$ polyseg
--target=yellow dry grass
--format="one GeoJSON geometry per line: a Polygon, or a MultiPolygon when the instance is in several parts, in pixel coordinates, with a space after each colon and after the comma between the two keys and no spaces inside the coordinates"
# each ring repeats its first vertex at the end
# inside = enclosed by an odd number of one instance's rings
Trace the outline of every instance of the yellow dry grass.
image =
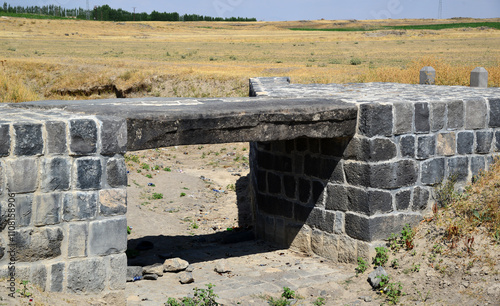
{"type": "MultiPolygon", "coordinates": [[[[289,27],[331,27],[335,24],[369,28],[375,25],[399,25],[425,22],[421,20],[351,21],[316,21],[229,23],[203,22],[176,23],[172,22],[131,22],[123,23],[70,20],[33,20],[2,17],[0,21],[0,60],[6,60],[0,70],[1,79],[16,83],[25,96],[3,91],[1,100],[15,102],[35,99],[82,99],[112,97],[118,89],[127,97],[142,96],[189,96],[198,97],[243,96],[248,95],[248,78],[260,76],[289,76],[296,83],[396,82],[417,84],[419,71],[423,66],[430,65],[437,69],[437,83],[448,85],[468,85],[471,70],[478,65],[488,69],[490,76],[489,86],[500,86],[500,31],[488,29],[469,29],[356,32],[320,32],[290,31],[289,27]],[[362,62],[358,66],[350,63],[357,59],[362,62]]],[[[7,88],[16,88],[11,84],[7,88]]]]}

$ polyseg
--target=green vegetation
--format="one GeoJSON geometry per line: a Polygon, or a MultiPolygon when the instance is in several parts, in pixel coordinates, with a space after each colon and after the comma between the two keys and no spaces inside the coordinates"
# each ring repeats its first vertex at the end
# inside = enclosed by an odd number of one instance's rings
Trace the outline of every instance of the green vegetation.
{"type": "Polygon", "coordinates": [[[193,288],[194,292],[194,297],[184,297],[178,300],[169,297],[165,305],[170,306],[215,306],[220,304],[215,299],[219,297],[214,292],[213,288],[216,286],[210,283],[206,285],[208,289],[202,289],[196,288],[198,287],[193,288]]]}
{"type": "Polygon", "coordinates": [[[361,274],[362,274],[367,270],[368,266],[367,262],[362,258],[360,257],[358,257],[357,262],[358,262],[358,266],[355,268],[356,274],[356,275],[361,274]]]}
{"type": "Polygon", "coordinates": [[[373,259],[373,264],[376,266],[383,266],[388,262],[389,258],[388,253],[388,249],[384,247],[375,247],[376,255],[373,259]]]}
{"type": "Polygon", "coordinates": [[[289,30],[298,31],[327,31],[350,32],[368,31],[385,30],[437,30],[457,28],[470,28],[487,27],[495,29],[500,29],[500,22],[474,22],[472,23],[458,23],[440,24],[418,25],[392,26],[375,27],[371,28],[359,27],[329,28],[289,28],[289,30]]]}
{"type": "Polygon", "coordinates": [[[152,198],[153,199],[163,199],[163,194],[161,193],[153,193],[152,198]]]}

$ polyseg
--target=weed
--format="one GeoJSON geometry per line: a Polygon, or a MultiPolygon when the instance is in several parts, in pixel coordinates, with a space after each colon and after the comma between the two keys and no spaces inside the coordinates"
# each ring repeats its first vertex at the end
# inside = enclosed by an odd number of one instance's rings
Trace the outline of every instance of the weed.
{"type": "Polygon", "coordinates": [[[148,178],[152,179],[152,175],[150,174],[149,174],[144,175],[148,178]]]}
{"type": "Polygon", "coordinates": [[[196,222],[192,222],[194,223],[191,223],[191,228],[194,229],[198,229],[199,227],[199,226],[196,222]]]}
{"type": "Polygon", "coordinates": [[[358,262],[358,266],[355,268],[356,274],[356,275],[361,274],[362,274],[367,270],[368,266],[367,262],[362,258],[360,257],[358,257],[357,262],[358,262]]]}
{"type": "Polygon", "coordinates": [[[419,272],[420,270],[420,264],[418,263],[419,264],[414,263],[411,268],[411,272],[419,272]]]}
{"type": "Polygon", "coordinates": [[[216,302],[216,298],[219,296],[215,294],[213,288],[216,286],[210,283],[206,285],[208,289],[202,289],[196,288],[198,287],[193,288],[194,292],[193,297],[184,297],[180,299],[179,298],[180,302],[173,298],[169,298],[165,304],[165,305],[170,306],[213,306],[220,305],[216,302]]]}
{"type": "Polygon", "coordinates": [[[283,287],[283,292],[281,296],[287,299],[295,299],[296,297],[296,293],[288,287],[283,287]]]}
{"type": "Polygon", "coordinates": [[[399,263],[398,259],[393,259],[391,262],[391,267],[395,269],[399,268],[399,263]]]}
{"type": "Polygon", "coordinates": [[[127,226],[127,234],[130,235],[132,230],[133,229],[129,226],[127,226]]]}
{"type": "Polygon", "coordinates": [[[353,65],[360,65],[362,63],[361,59],[357,58],[353,58],[350,60],[350,64],[353,65]]]}
{"type": "Polygon", "coordinates": [[[326,304],[326,302],[325,298],[321,297],[318,297],[313,303],[313,305],[317,306],[321,306],[326,304]]]}
{"type": "Polygon", "coordinates": [[[291,301],[288,300],[283,298],[282,297],[278,299],[274,299],[273,297],[269,297],[268,300],[269,305],[274,306],[284,306],[291,305],[291,301]]]}
{"type": "Polygon", "coordinates": [[[180,197],[185,197],[186,195],[186,193],[182,192],[180,193],[180,197]]]}
{"type": "Polygon", "coordinates": [[[139,157],[136,155],[131,155],[127,154],[123,157],[125,157],[125,161],[127,162],[131,161],[136,163],[140,163],[139,157]]]}
{"type": "Polygon", "coordinates": [[[157,165],[152,169],[154,170],[158,170],[161,168],[159,167],[161,166],[157,165]]]}
{"type": "Polygon", "coordinates": [[[17,292],[23,297],[27,298],[31,296],[32,296],[32,294],[28,289],[28,285],[29,281],[25,280],[23,280],[19,283],[24,287],[21,289],[17,289],[16,292],[17,292]]]}
{"type": "Polygon", "coordinates": [[[137,169],[137,173],[141,173],[142,171],[143,170],[137,169]]]}
{"type": "Polygon", "coordinates": [[[149,164],[145,163],[144,163],[141,165],[142,169],[146,170],[150,170],[150,168],[149,164]]]}
{"type": "Polygon", "coordinates": [[[384,247],[377,247],[375,248],[376,252],[376,256],[373,259],[373,264],[376,266],[383,266],[387,263],[389,258],[387,252],[388,254],[388,249],[384,247]]]}
{"type": "Polygon", "coordinates": [[[163,199],[163,194],[161,193],[153,193],[152,198],[155,199],[163,199]]]}
{"type": "Polygon", "coordinates": [[[226,187],[226,189],[232,191],[236,191],[236,188],[234,184],[228,184],[226,187]]]}
{"type": "Polygon", "coordinates": [[[386,294],[388,302],[391,304],[396,304],[398,303],[400,298],[403,294],[402,289],[403,288],[401,282],[396,282],[398,283],[389,283],[386,288],[384,292],[386,294]]]}
{"type": "Polygon", "coordinates": [[[170,169],[172,168],[166,167],[162,169],[167,172],[171,172],[172,170],[170,169]]]}
{"type": "Polygon", "coordinates": [[[435,187],[436,203],[437,203],[439,207],[445,208],[449,206],[452,202],[453,200],[457,198],[457,194],[455,191],[455,185],[457,181],[458,176],[456,175],[452,175],[445,181],[444,185],[442,182],[435,187]]]}

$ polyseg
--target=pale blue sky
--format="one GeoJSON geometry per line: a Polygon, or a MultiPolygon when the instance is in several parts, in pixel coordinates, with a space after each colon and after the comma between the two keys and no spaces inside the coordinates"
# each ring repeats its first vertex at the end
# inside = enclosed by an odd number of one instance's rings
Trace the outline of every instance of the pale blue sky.
{"type": "MultiPolygon", "coordinates": [[[[326,19],[330,20],[341,19],[380,19],[391,18],[395,19],[408,18],[437,18],[439,0],[285,0],[165,0],[157,1],[149,0],[89,0],[90,6],[107,4],[114,8],[120,8],[132,12],[135,6],[137,12],[149,12],[153,10],[164,12],[192,13],[217,17],[254,17],[259,20],[272,21],[279,20],[326,19]]],[[[443,0],[443,18],[460,17],[491,18],[500,16],[500,0],[443,0]]],[[[86,7],[86,0],[12,0],[6,2],[12,5],[30,6],[54,4],[69,8],[86,7]]]]}

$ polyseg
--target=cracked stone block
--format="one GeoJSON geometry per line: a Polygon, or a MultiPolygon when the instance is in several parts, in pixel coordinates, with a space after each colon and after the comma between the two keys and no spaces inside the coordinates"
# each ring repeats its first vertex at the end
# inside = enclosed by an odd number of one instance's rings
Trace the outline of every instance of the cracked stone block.
{"type": "Polygon", "coordinates": [[[68,244],[68,258],[81,257],[87,257],[88,228],[88,223],[70,223],[68,233],[69,233],[68,244]]]}
{"type": "Polygon", "coordinates": [[[10,154],[11,140],[9,131],[11,126],[7,125],[1,125],[0,123],[0,157],[7,156],[10,154]]]}
{"type": "Polygon", "coordinates": [[[395,114],[394,123],[394,134],[397,135],[408,133],[411,133],[412,131],[414,107],[411,103],[394,103],[394,116],[395,114]]]}
{"type": "Polygon", "coordinates": [[[448,123],[447,125],[448,129],[458,129],[463,127],[464,125],[464,105],[463,101],[454,101],[448,103],[448,123]]]}
{"type": "Polygon", "coordinates": [[[102,145],[101,154],[106,155],[122,154],[126,153],[127,139],[127,127],[126,120],[121,118],[107,117],[98,116],[97,118],[102,122],[101,131],[101,141],[102,145]]]}
{"type": "Polygon", "coordinates": [[[391,136],[393,133],[393,116],[392,105],[389,104],[372,103],[368,104],[361,104],[359,107],[359,133],[368,137],[381,136],[391,136]]]}
{"type": "Polygon", "coordinates": [[[97,126],[95,121],[90,119],[75,119],[70,121],[70,148],[73,155],[83,155],[87,154],[96,153],[97,147],[97,126]]]}
{"type": "Polygon", "coordinates": [[[67,290],[74,293],[95,293],[102,292],[105,288],[105,282],[107,278],[106,272],[107,270],[103,259],[99,257],[94,258],[75,261],[68,262],[67,275],[67,290]]]}
{"type": "MultiPolygon", "coordinates": [[[[428,133],[430,130],[430,112],[428,103],[415,103],[415,129],[416,133],[428,133]]],[[[408,120],[412,120],[409,117],[408,120]]]]}
{"type": "Polygon", "coordinates": [[[465,110],[466,114],[465,119],[465,128],[470,130],[471,129],[477,129],[486,128],[487,120],[487,105],[485,99],[477,99],[475,100],[468,100],[464,101],[465,103],[465,110]]]}
{"type": "Polygon", "coordinates": [[[34,158],[18,158],[6,162],[7,174],[7,185],[11,192],[16,193],[26,193],[33,192],[37,189],[38,175],[38,159],[34,158]],[[30,175],[25,175],[26,173],[30,173],[30,175]]]}
{"type": "Polygon", "coordinates": [[[452,133],[441,133],[437,135],[437,154],[441,156],[450,156],[455,155],[456,143],[456,137],[454,132],[450,132],[452,133]]]}
{"type": "Polygon", "coordinates": [[[126,189],[108,189],[104,190],[99,190],[100,215],[105,216],[124,215],[127,211],[127,194],[126,189]]]}
{"type": "Polygon", "coordinates": [[[47,154],[63,154],[67,153],[66,127],[66,123],[62,122],[54,121],[46,122],[45,126],[47,133],[47,154]]]}
{"type": "Polygon", "coordinates": [[[427,159],[434,156],[436,152],[436,136],[432,135],[426,135],[424,136],[418,136],[417,139],[417,153],[416,158],[419,159],[427,159]]]}
{"type": "Polygon", "coordinates": [[[386,191],[376,190],[368,190],[352,187],[347,187],[348,203],[348,211],[361,213],[370,216],[377,214],[391,212],[393,209],[392,201],[393,202],[391,193],[386,191]]]}
{"type": "Polygon", "coordinates": [[[477,131],[476,134],[476,147],[475,152],[478,154],[485,154],[490,153],[493,141],[493,136],[494,136],[493,132],[489,131],[477,131]]]}
{"type": "Polygon", "coordinates": [[[18,248],[17,257],[19,262],[31,262],[49,259],[57,257],[61,255],[61,245],[64,236],[61,228],[57,227],[43,227],[39,228],[28,228],[17,230],[15,232],[14,240],[18,248]]]}
{"type": "Polygon", "coordinates": [[[76,160],[76,188],[84,190],[99,189],[101,188],[102,172],[101,160],[97,159],[85,158],[81,158],[76,160]]]}
{"type": "Polygon", "coordinates": [[[46,286],[47,282],[47,270],[45,266],[46,265],[41,264],[31,265],[30,278],[31,284],[41,288],[41,291],[45,291],[46,286]]]}
{"type": "Polygon", "coordinates": [[[34,225],[37,226],[53,225],[61,223],[61,210],[63,194],[59,193],[50,193],[46,194],[37,195],[36,199],[34,219],[34,225]]]}
{"type": "Polygon", "coordinates": [[[70,187],[71,167],[71,163],[69,159],[57,157],[55,158],[49,158],[43,159],[41,164],[42,172],[41,188],[43,192],[51,192],[57,190],[68,190],[70,187]]]}
{"type": "Polygon", "coordinates": [[[467,154],[471,154],[473,153],[474,145],[474,132],[470,131],[465,131],[457,133],[457,153],[462,155],[467,154]]]}
{"type": "Polygon", "coordinates": [[[15,138],[15,143],[14,154],[20,156],[26,156],[41,155],[43,152],[42,124],[14,124],[15,138]]]}
{"type": "Polygon", "coordinates": [[[97,199],[98,197],[97,192],[77,192],[73,193],[69,193],[65,194],[63,201],[63,208],[62,217],[65,222],[78,220],[80,221],[95,219],[97,214],[97,199]]]}
{"type": "Polygon", "coordinates": [[[429,185],[435,185],[441,183],[444,178],[445,172],[445,158],[437,158],[433,159],[427,160],[421,163],[421,180],[422,184],[429,185]]]}
{"type": "Polygon", "coordinates": [[[121,253],[125,251],[127,247],[127,221],[125,217],[119,217],[117,218],[110,218],[102,220],[90,222],[89,229],[89,255],[96,255],[100,256],[121,253]]]}

